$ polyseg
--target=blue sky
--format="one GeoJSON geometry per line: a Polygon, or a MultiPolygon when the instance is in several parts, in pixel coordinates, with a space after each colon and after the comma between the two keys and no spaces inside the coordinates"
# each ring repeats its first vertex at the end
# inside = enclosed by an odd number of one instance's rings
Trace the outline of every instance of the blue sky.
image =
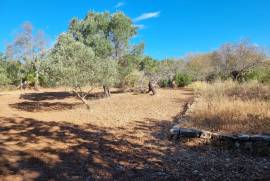
{"type": "Polygon", "coordinates": [[[72,17],[76,17],[83,18],[89,10],[99,11],[107,11],[114,12],[118,10],[122,11],[134,20],[137,25],[141,27],[138,34],[133,41],[138,42],[143,41],[146,45],[145,50],[145,54],[161,59],[169,57],[181,57],[191,52],[204,52],[213,50],[217,48],[222,44],[226,42],[235,41],[245,38],[249,38],[252,42],[265,47],[270,47],[270,0],[73,0],[0,0],[0,51],[4,51],[6,44],[11,40],[20,26],[25,21],[30,21],[34,25],[36,29],[43,29],[52,43],[60,33],[66,31],[69,22],[72,17]]]}

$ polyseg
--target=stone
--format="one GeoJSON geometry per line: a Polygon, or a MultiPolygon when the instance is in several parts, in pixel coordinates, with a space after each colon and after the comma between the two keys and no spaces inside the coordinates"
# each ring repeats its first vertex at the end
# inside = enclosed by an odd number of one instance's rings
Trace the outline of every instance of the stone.
{"type": "Polygon", "coordinates": [[[199,138],[201,134],[201,131],[194,129],[184,128],[180,128],[179,134],[181,137],[192,138],[199,138]]]}
{"type": "Polygon", "coordinates": [[[250,140],[253,141],[265,141],[270,143],[270,136],[266,135],[252,135],[251,137],[250,135],[250,140]]]}
{"type": "Polygon", "coordinates": [[[249,140],[250,138],[250,136],[246,134],[243,134],[238,136],[238,140],[245,141],[249,140]]]}
{"type": "Polygon", "coordinates": [[[209,139],[211,139],[212,135],[212,133],[208,131],[202,131],[201,136],[200,134],[200,138],[209,139]]]}
{"type": "Polygon", "coordinates": [[[240,143],[239,142],[235,142],[235,147],[238,148],[240,147],[240,143]]]}
{"type": "Polygon", "coordinates": [[[176,126],[172,126],[174,127],[170,129],[170,134],[173,135],[178,135],[180,131],[180,127],[178,125],[174,125],[176,126]]]}

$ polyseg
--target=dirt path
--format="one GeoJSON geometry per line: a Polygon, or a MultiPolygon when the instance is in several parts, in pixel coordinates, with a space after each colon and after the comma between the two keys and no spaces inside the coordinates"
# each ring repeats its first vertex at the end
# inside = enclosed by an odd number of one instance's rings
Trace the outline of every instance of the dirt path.
{"type": "Polygon", "coordinates": [[[226,150],[220,150],[216,148],[200,145],[193,141],[182,143],[167,140],[167,133],[180,111],[184,102],[192,96],[192,92],[185,90],[159,90],[158,96],[140,95],[135,95],[131,93],[120,94],[114,93],[111,99],[94,99],[89,102],[91,107],[90,111],[85,110],[78,100],[74,99],[71,94],[53,90],[45,90],[39,93],[30,92],[20,97],[17,92],[0,94],[0,180],[88,180],[200,180],[239,180],[270,179],[270,162],[269,157],[260,157],[248,155],[226,150]]]}

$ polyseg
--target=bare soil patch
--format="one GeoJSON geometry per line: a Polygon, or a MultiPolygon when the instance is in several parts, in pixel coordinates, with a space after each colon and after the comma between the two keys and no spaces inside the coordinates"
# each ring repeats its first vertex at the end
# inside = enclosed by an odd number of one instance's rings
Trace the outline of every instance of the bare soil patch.
{"type": "Polygon", "coordinates": [[[243,154],[231,151],[222,150],[202,145],[192,140],[184,143],[172,142],[167,139],[167,133],[179,115],[185,102],[193,96],[193,92],[186,90],[158,90],[156,97],[145,94],[122,93],[114,94],[108,99],[95,99],[95,96],[89,99],[90,110],[86,110],[79,100],[68,94],[62,89],[56,90],[44,89],[38,93],[28,91],[26,96],[20,96],[18,91],[0,93],[0,180],[114,180],[184,180],[222,180],[226,179],[233,180],[270,179],[270,162],[268,157],[260,157],[243,154]],[[67,109],[58,108],[67,104],[80,104],[67,109]],[[25,110],[26,105],[31,105],[25,110]]]}

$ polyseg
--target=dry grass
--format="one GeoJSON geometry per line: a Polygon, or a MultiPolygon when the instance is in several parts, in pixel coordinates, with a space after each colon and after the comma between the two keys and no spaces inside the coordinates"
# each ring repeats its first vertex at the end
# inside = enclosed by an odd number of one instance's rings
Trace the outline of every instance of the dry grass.
{"type": "Polygon", "coordinates": [[[71,94],[64,91],[69,89],[57,88],[59,89],[42,89],[38,92],[27,90],[23,96],[19,95],[20,91],[4,92],[0,94],[0,116],[10,117],[14,117],[18,116],[46,121],[52,121],[61,122],[63,121],[75,124],[83,124],[92,123],[98,126],[104,126],[109,128],[122,126],[125,127],[137,121],[144,121],[148,119],[167,120],[173,120],[175,116],[181,112],[181,105],[186,99],[192,96],[191,91],[179,90],[158,90],[158,93],[155,97],[147,94],[140,94],[136,95],[132,92],[120,93],[115,90],[111,98],[104,98],[98,94],[103,94],[101,89],[94,90],[92,95],[87,98],[90,106],[90,110],[86,110],[83,104],[71,94]]]}
{"type": "Polygon", "coordinates": [[[183,123],[183,126],[208,130],[217,132],[234,133],[270,133],[270,87],[254,82],[245,83],[241,84],[230,81],[225,82],[217,82],[212,84],[202,83],[196,83],[192,85],[198,97],[199,97],[192,107],[192,109],[189,115],[189,119],[183,123]]]}

